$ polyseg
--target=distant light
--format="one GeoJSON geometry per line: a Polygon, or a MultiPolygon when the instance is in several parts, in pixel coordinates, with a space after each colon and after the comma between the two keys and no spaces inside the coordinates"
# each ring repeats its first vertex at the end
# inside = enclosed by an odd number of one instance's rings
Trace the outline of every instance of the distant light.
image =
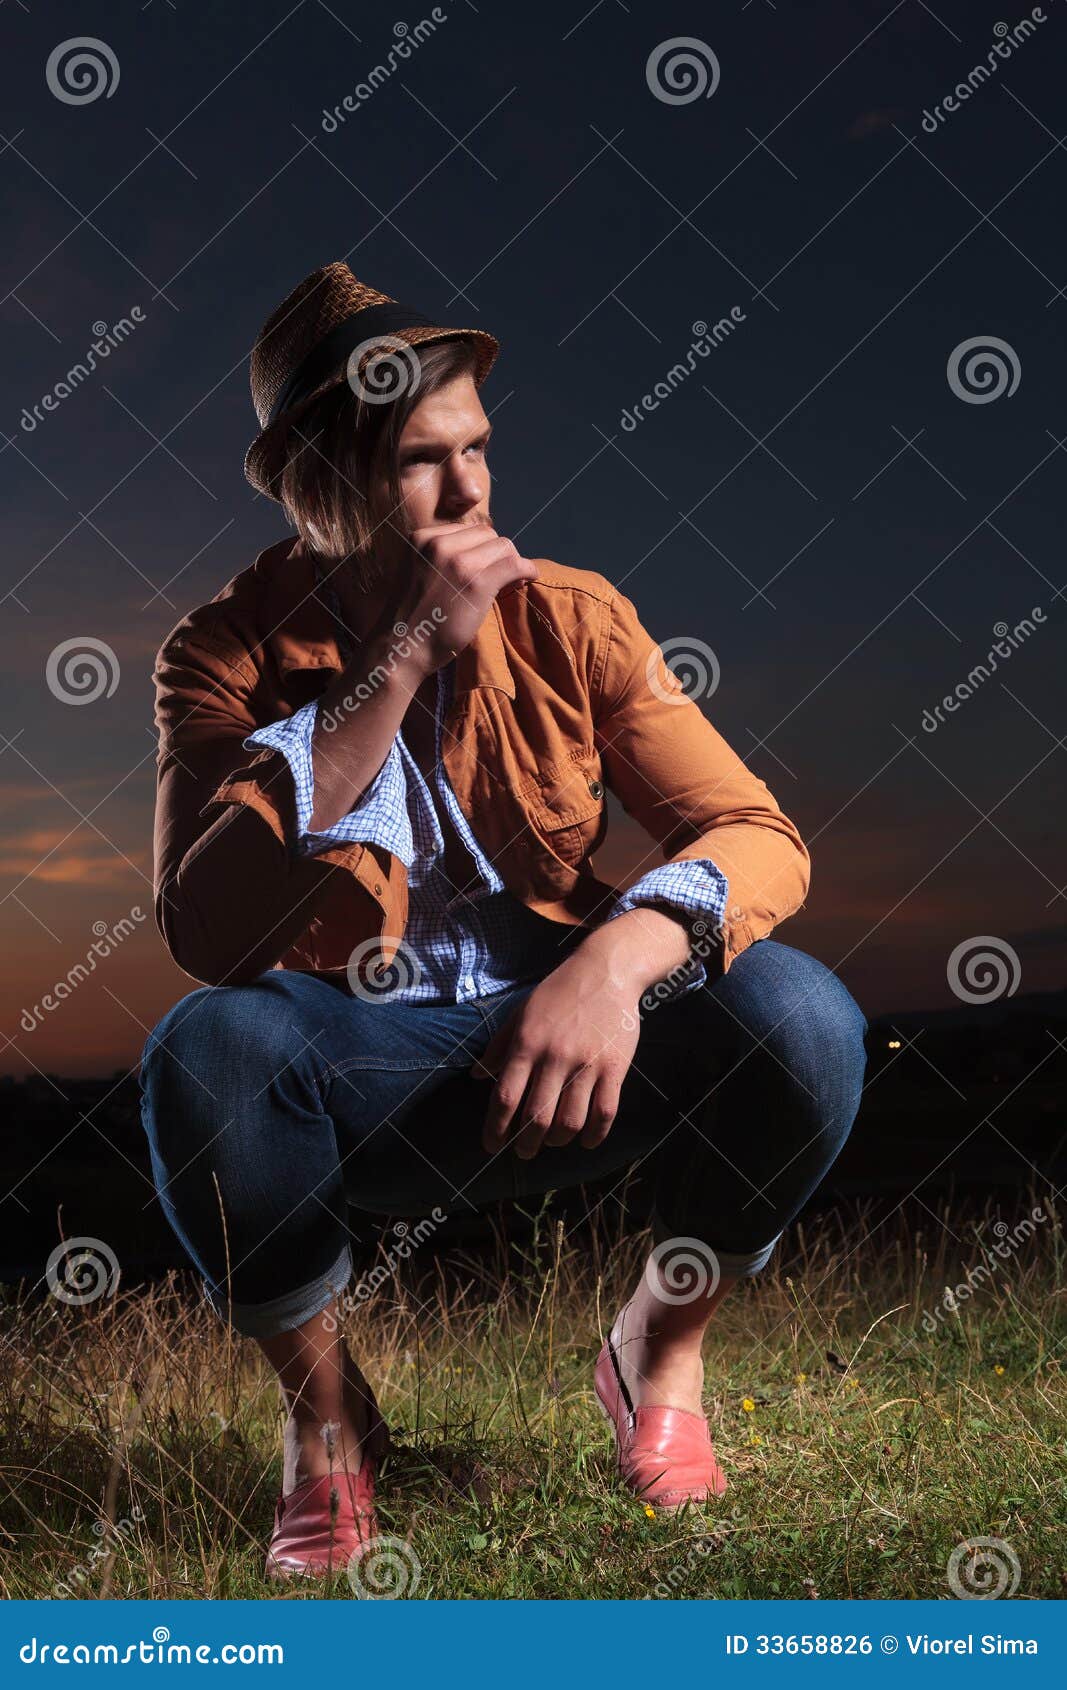
{"type": "Polygon", "coordinates": [[[888,1041],[888,1048],[891,1050],[896,1050],[901,1048],[901,1041],[896,1039],[888,1041]]]}

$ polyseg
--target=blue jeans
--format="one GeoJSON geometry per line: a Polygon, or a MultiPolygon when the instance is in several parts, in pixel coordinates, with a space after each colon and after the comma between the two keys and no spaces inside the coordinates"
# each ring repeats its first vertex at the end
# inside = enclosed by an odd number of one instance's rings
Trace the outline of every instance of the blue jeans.
{"type": "Polygon", "coordinates": [[[643,1012],[637,1048],[608,1139],[591,1151],[572,1143],[521,1161],[509,1146],[492,1158],[481,1148],[481,1129],[491,1085],[468,1074],[471,1062],[534,987],[526,984],[461,1004],[415,1004],[351,997],[314,975],[272,969],[246,985],[197,988],[174,1005],[147,1037],[140,1073],[142,1115],[162,1207],[220,1315],[246,1336],[269,1336],[300,1325],[325,1308],[352,1277],[348,1205],[390,1215],[458,1215],[504,1199],[556,1190],[644,1165],[655,1177],[654,1239],[695,1239],[716,1256],[723,1276],[753,1275],[835,1160],[857,1113],[866,1061],[864,1016],[834,973],[804,953],[765,938],[750,945],[719,979],[643,1012]]]}

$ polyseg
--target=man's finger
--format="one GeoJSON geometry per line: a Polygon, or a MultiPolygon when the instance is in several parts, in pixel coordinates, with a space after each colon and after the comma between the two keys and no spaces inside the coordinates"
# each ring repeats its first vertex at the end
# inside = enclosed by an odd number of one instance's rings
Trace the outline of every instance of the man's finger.
{"type": "Polygon", "coordinates": [[[565,1068],[542,1063],[536,1070],[519,1113],[519,1127],[513,1147],[517,1156],[524,1160],[532,1159],[541,1148],[552,1125],[558,1104],[561,1089],[567,1077],[565,1068]]]}
{"type": "Polygon", "coordinates": [[[538,572],[532,561],[519,557],[506,557],[488,565],[478,580],[477,584],[480,590],[486,592],[489,597],[495,598],[508,586],[525,581],[536,579],[538,572]]]}
{"type": "Polygon", "coordinates": [[[609,1134],[619,1107],[622,1081],[609,1074],[601,1073],[590,1100],[586,1124],[577,1142],[584,1148],[593,1149],[602,1144],[609,1134]]]}
{"type": "Polygon", "coordinates": [[[522,1102],[530,1072],[530,1063],[528,1059],[513,1058],[505,1062],[488,1104],[482,1136],[483,1147],[490,1156],[503,1148],[516,1110],[522,1102]]]}
{"type": "Polygon", "coordinates": [[[513,1038],[518,1010],[514,1009],[510,1012],[505,1020],[491,1035],[480,1057],[474,1057],[470,1071],[472,1077],[480,1079],[496,1079],[507,1057],[513,1038]]]}
{"type": "Polygon", "coordinates": [[[591,1063],[572,1072],[561,1089],[553,1122],[544,1142],[547,1147],[563,1147],[572,1143],[586,1125],[589,1104],[597,1079],[597,1070],[591,1063]]]}
{"type": "Polygon", "coordinates": [[[467,529],[487,529],[496,534],[493,524],[484,519],[469,523],[458,523],[454,521],[446,521],[429,524],[412,532],[408,537],[410,544],[416,548],[439,535],[461,532],[467,529]]]}

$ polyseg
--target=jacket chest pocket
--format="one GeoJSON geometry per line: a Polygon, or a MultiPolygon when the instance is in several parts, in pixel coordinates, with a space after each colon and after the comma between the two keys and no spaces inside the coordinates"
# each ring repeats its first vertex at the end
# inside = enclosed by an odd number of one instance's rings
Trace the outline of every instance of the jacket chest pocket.
{"type": "Polygon", "coordinates": [[[607,830],[606,794],[599,755],[590,753],[558,765],[549,779],[524,790],[522,798],[533,831],[559,861],[575,871],[602,842],[607,830]]]}

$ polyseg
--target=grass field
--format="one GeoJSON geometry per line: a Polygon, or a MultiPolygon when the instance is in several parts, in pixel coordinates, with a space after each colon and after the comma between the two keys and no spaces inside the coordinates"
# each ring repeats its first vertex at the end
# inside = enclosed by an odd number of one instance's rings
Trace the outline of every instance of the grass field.
{"type": "MultiPolygon", "coordinates": [[[[610,1433],[594,1407],[590,1373],[599,1338],[640,1267],[647,1238],[566,1237],[560,1223],[542,1219],[530,1243],[469,1256],[453,1251],[401,1286],[392,1276],[346,1322],[347,1335],[391,1422],[395,1446],[379,1477],[381,1531],[391,1537],[372,1573],[376,1589],[420,1598],[942,1597],[991,1586],[1022,1598],[1066,1596],[1067,1432],[1063,1236],[1048,1199],[1033,1198],[1043,1218],[1021,1238],[995,1216],[923,1215],[878,1225],[861,1209],[792,1231],[773,1269],[724,1303],[706,1341],[706,1409],[731,1488],[716,1505],[660,1517],[614,1485],[610,1433]],[[965,1284],[972,1282],[953,1313],[944,1307],[945,1286],[965,1284]],[[1000,1540],[988,1553],[966,1547],[981,1537],[1000,1540]]],[[[198,1298],[194,1276],[174,1276],[166,1283],[69,1308],[54,1297],[9,1300],[0,1310],[0,1594],[13,1597],[270,1598],[279,1593],[261,1577],[279,1479],[280,1399],[255,1346],[230,1334],[198,1298]]],[[[302,1594],[353,1597],[343,1573],[302,1594]]]]}

